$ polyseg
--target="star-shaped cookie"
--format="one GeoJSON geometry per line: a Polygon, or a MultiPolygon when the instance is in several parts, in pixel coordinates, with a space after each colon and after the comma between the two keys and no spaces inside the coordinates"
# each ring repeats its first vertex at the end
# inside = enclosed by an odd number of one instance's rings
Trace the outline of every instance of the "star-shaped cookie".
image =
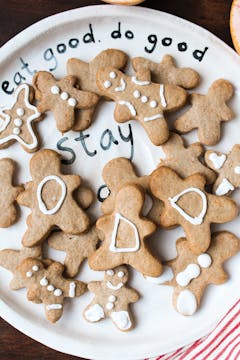
{"type": "Polygon", "coordinates": [[[34,128],[34,123],[40,121],[42,116],[39,112],[36,107],[32,105],[34,98],[34,89],[27,84],[21,84],[17,89],[15,93],[15,98],[11,106],[2,108],[0,112],[0,148],[4,148],[7,147],[16,141],[20,143],[24,150],[28,152],[35,152],[39,146],[38,137],[35,133],[34,128]]]}
{"type": "Polygon", "coordinates": [[[83,260],[87,258],[95,252],[98,241],[99,243],[99,238],[95,227],[93,227],[86,232],[82,233],[78,235],[65,234],[62,232],[55,232],[48,238],[48,242],[49,246],[57,250],[64,251],[66,255],[64,263],[66,269],[65,274],[70,277],[74,277],[78,272],[83,260]]]}
{"type": "Polygon", "coordinates": [[[0,227],[5,228],[10,226],[16,222],[17,218],[17,211],[15,202],[18,196],[23,190],[23,186],[14,186],[13,183],[15,167],[14,161],[8,158],[0,159],[0,187],[1,185],[0,192],[0,227]]]}
{"type": "Polygon", "coordinates": [[[190,95],[191,108],[177,119],[174,124],[175,129],[181,133],[186,133],[194,129],[198,129],[198,137],[201,143],[211,146],[219,142],[221,137],[221,122],[228,121],[234,117],[233,111],[227,106],[226,102],[232,98],[234,91],[232,84],[226,80],[220,79],[214,82],[209,89],[207,95],[196,94],[196,93],[190,95]]]}
{"type": "Polygon", "coordinates": [[[36,97],[39,102],[37,106],[38,110],[42,112],[51,111],[53,112],[58,130],[63,133],[72,129],[75,122],[75,111],[78,109],[88,109],[95,105],[98,101],[98,96],[95,94],[90,92],[79,90],[76,86],[77,79],[73,76],[67,76],[58,81],[54,77],[51,73],[45,71],[41,71],[34,74],[33,82],[36,92],[36,97]]]}
{"type": "MultiPolygon", "coordinates": [[[[99,96],[99,101],[102,94],[98,88],[96,84],[96,74],[99,69],[106,66],[110,66],[114,67],[118,69],[123,69],[127,62],[128,58],[126,54],[122,51],[115,49],[108,49],[99,53],[96,57],[92,59],[89,63],[76,58],[70,58],[67,63],[67,70],[68,74],[76,77],[80,86],[83,91],[89,91],[93,92],[99,96]]],[[[96,108],[97,103],[89,109],[83,110],[78,110],[76,114],[76,120],[72,130],[76,131],[81,131],[87,128],[91,125],[93,116],[96,108]]]]}
{"type": "Polygon", "coordinates": [[[81,182],[80,176],[74,175],[63,175],[61,172],[61,158],[59,154],[52,150],[44,149],[33,156],[30,162],[30,170],[32,177],[32,181],[26,184],[25,191],[20,194],[17,199],[19,204],[31,208],[32,212],[27,219],[28,228],[21,243],[25,246],[31,247],[39,244],[44,241],[55,226],[57,226],[66,233],[71,234],[78,234],[86,230],[89,226],[89,218],[76,202],[73,197],[73,192],[80,186],[81,182]]]}
{"type": "Polygon", "coordinates": [[[223,263],[240,251],[240,241],[235,235],[229,232],[225,231],[213,234],[210,246],[205,253],[198,254],[198,256],[192,252],[187,239],[181,238],[176,242],[178,256],[174,259],[166,263],[166,266],[171,268],[173,278],[163,284],[174,286],[173,301],[173,305],[178,312],[184,315],[193,315],[199,306],[205,289],[208,285],[212,284],[216,285],[226,283],[228,276],[223,267],[223,263]]]}
{"type": "Polygon", "coordinates": [[[219,197],[205,191],[205,186],[206,180],[201,174],[195,174],[184,179],[180,177],[171,169],[167,167],[160,167],[152,173],[150,184],[151,189],[154,195],[164,202],[165,206],[160,217],[160,221],[163,227],[171,227],[178,224],[182,226],[186,234],[191,250],[196,254],[206,251],[209,246],[211,239],[211,234],[210,227],[211,223],[224,223],[232,220],[238,215],[238,209],[236,204],[233,200],[223,196],[219,197]]]}
{"type": "Polygon", "coordinates": [[[142,57],[137,57],[132,59],[132,63],[133,69],[137,72],[144,70],[150,70],[152,79],[153,82],[166,84],[166,83],[180,86],[186,89],[191,89],[197,86],[199,82],[200,78],[199,74],[194,70],[190,68],[178,68],[176,65],[173,57],[169,55],[165,55],[160,63],[157,63],[142,57]]]}
{"type": "Polygon", "coordinates": [[[150,252],[144,240],[156,231],[156,225],[141,215],[144,203],[144,192],[140,186],[129,184],[122,187],[118,192],[115,198],[115,205],[111,214],[100,217],[96,224],[97,229],[103,233],[104,240],[99,249],[94,254],[89,257],[89,265],[94,270],[107,270],[123,264],[128,264],[143,274],[149,276],[159,276],[162,270],[162,265],[150,252]]]}
{"type": "Polygon", "coordinates": [[[45,306],[45,311],[47,319],[51,322],[54,323],[59,320],[62,315],[64,299],[78,297],[85,293],[87,289],[86,283],[76,280],[71,280],[65,279],[62,275],[65,267],[59,262],[53,262],[46,268],[41,260],[32,258],[27,258],[18,265],[17,270],[23,281],[28,291],[27,296],[28,300],[38,304],[43,303],[45,306]]]}
{"type": "Polygon", "coordinates": [[[180,135],[173,133],[172,132],[170,137],[166,143],[162,145],[162,149],[166,156],[165,158],[160,160],[159,166],[165,166],[169,167],[178,173],[183,178],[187,177],[195,173],[199,173],[205,176],[208,184],[213,183],[216,178],[215,173],[203,164],[200,159],[204,152],[203,146],[199,143],[194,143],[186,147],[182,138],[180,135]]]}

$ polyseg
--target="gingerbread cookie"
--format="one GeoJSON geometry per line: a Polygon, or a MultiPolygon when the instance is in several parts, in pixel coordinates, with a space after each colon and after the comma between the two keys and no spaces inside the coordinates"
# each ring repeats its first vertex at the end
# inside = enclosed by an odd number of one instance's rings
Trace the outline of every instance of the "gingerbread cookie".
{"type": "Polygon", "coordinates": [[[162,280],[159,276],[159,284],[163,283],[174,287],[173,300],[173,304],[176,310],[183,315],[193,315],[199,306],[205,289],[209,284],[222,284],[227,281],[228,277],[223,268],[223,263],[228,259],[235,255],[240,249],[240,241],[235,235],[229,232],[225,231],[213,234],[211,241],[211,245],[206,252],[199,254],[198,256],[192,252],[187,239],[183,238],[178,239],[176,246],[178,255],[175,259],[166,263],[166,272],[168,272],[168,276],[162,275],[162,280]]]}
{"type": "Polygon", "coordinates": [[[123,264],[128,264],[143,274],[150,276],[159,276],[162,270],[162,265],[150,252],[145,242],[146,238],[155,232],[156,225],[141,215],[144,204],[144,190],[136,185],[129,184],[122,187],[118,192],[115,198],[115,205],[111,214],[100,217],[97,222],[96,226],[104,235],[104,240],[101,246],[93,255],[89,257],[89,265],[94,270],[107,270],[123,264]]]}
{"type": "Polygon", "coordinates": [[[121,123],[131,120],[138,120],[144,128],[153,144],[159,145],[167,141],[169,134],[168,125],[164,117],[164,112],[173,111],[178,109],[184,105],[186,100],[186,92],[181,88],[174,85],[152,83],[149,76],[144,72],[131,77],[114,68],[107,67],[100,69],[97,73],[97,85],[104,95],[109,97],[116,102],[114,117],[116,121],[121,123]]]}
{"type": "Polygon", "coordinates": [[[218,177],[213,186],[213,192],[217,195],[228,195],[237,188],[240,187],[240,145],[236,143],[233,147],[231,151],[228,155],[215,151],[210,150],[206,152],[205,157],[205,161],[210,168],[214,170],[218,173],[218,177]]]}
{"type": "Polygon", "coordinates": [[[92,190],[88,186],[82,185],[74,192],[74,197],[79,205],[83,208],[81,209],[87,209],[91,206],[95,199],[95,196],[92,190]]]}
{"type": "Polygon", "coordinates": [[[36,258],[40,258],[42,253],[42,250],[40,246],[38,246],[31,248],[27,248],[23,247],[19,250],[8,249],[4,249],[0,251],[0,266],[1,266],[8,270],[12,272],[13,276],[13,278],[10,283],[10,289],[13,290],[17,290],[25,287],[25,282],[19,274],[17,270],[18,265],[25,259],[31,257],[36,258]]]}
{"type": "Polygon", "coordinates": [[[72,76],[67,76],[58,81],[54,77],[51,73],[44,71],[40,71],[35,74],[33,80],[33,84],[36,90],[36,97],[39,102],[37,107],[40,112],[52,111],[55,119],[58,130],[63,133],[72,129],[75,122],[75,109],[88,109],[95,105],[98,101],[98,97],[96,94],[80,90],[75,86],[77,81],[76,77],[72,76]]]}
{"type": "MultiPolygon", "coordinates": [[[[73,58],[69,59],[67,63],[67,70],[68,74],[76,77],[80,86],[83,91],[89,91],[94,93],[99,96],[99,101],[102,94],[98,88],[96,84],[96,74],[99,69],[106,66],[110,66],[119,69],[123,69],[126,64],[128,59],[127,55],[123,52],[119,50],[115,49],[108,49],[101,52],[94,58],[88,63],[83,61],[79,59],[73,58]]],[[[76,115],[76,120],[72,130],[77,131],[81,131],[87,128],[91,125],[96,106],[96,104],[89,109],[83,110],[77,110],[76,115]]]]}
{"type": "Polygon", "coordinates": [[[175,121],[174,126],[180,133],[186,133],[194,129],[198,128],[198,139],[204,144],[211,146],[219,142],[221,137],[221,122],[231,120],[234,116],[233,111],[225,103],[232,98],[234,91],[232,84],[226,80],[220,79],[212,84],[208,91],[207,95],[195,94],[190,94],[190,100],[192,107],[175,121]]]}
{"type": "Polygon", "coordinates": [[[140,186],[146,191],[145,196],[144,207],[142,213],[144,216],[148,216],[148,218],[156,223],[159,223],[159,215],[161,212],[163,207],[163,203],[158,199],[152,195],[150,191],[149,180],[150,180],[148,176],[138,176],[131,161],[125,158],[115,158],[107,163],[104,167],[102,173],[102,177],[110,192],[109,197],[103,201],[101,208],[104,214],[108,214],[112,212],[114,208],[115,198],[117,193],[122,186],[128,183],[135,184],[140,186]]]}
{"type": "Polygon", "coordinates": [[[48,239],[48,244],[53,248],[57,250],[64,251],[66,255],[64,262],[66,275],[70,277],[74,277],[78,273],[80,266],[84,259],[88,258],[89,256],[93,254],[99,241],[98,235],[94,227],[86,232],[76,235],[65,234],[62,232],[54,232],[48,239]]]}
{"type": "Polygon", "coordinates": [[[23,186],[14,186],[13,183],[14,173],[15,169],[15,165],[14,161],[8,158],[3,158],[5,159],[0,159],[0,188],[1,186],[0,195],[0,227],[5,228],[10,226],[16,222],[17,218],[17,211],[15,203],[17,197],[23,190],[23,186]]]}
{"type": "Polygon", "coordinates": [[[153,82],[158,83],[177,85],[182,87],[186,89],[191,89],[197,86],[199,82],[200,78],[199,74],[194,70],[190,68],[178,68],[175,63],[174,58],[170,55],[165,55],[160,63],[157,63],[142,57],[137,57],[132,59],[132,63],[133,69],[138,72],[146,69],[151,71],[151,77],[153,82]]]}
{"type": "Polygon", "coordinates": [[[232,220],[238,215],[238,208],[234,201],[224,196],[220,197],[208,193],[204,190],[206,181],[204,177],[199,174],[195,174],[184,179],[180,178],[172,169],[165,167],[160,167],[152,173],[150,184],[151,189],[154,195],[164,202],[165,206],[161,215],[160,220],[162,226],[167,227],[178,225],[182,226],[186,234],[191,250],[196,254],[206,251],[209,246],[211,238],[210,223],[224,223],[232,220]]]}
{"type": "Polygon", "coordinates": [[[28,152],[33,152],[37,150],[39,146],[38,136],[36,134],[34,128],[34,124],[39,121],[40,121],[42,116],[39,112],[36,107],[32,105],[34,98],[34,89],[27,84],[21,84],[15,92],[15,99],[10,107],[3,107],[0,112],[0,119],[1,123],[0,128],[0,148],[5,148],[7,147],[16,141],[20,143],[24,150],[28,152]]]}
{"type": "Polygon", "coordinates": [[[53,227],[57,226],[63,231],[69,234],[78,234],[86,230],[89,226],[89,218],[76,202],[73,197],[73,192],[81,185],[81,178],[76,175],[63,175],[61,172],[61,158],[59,154],[52,150],[44,149],[33,156],[30,162],[30,170],[33,180],[25,185],[25,191],[20,194],[17,199],[19,204],[31,208],[32,212],[27,219],[28,228],[22,240],[22,245],[31,247],[39,244],[47,238],[53,227]]]}
{"type": "Polygon", "coordinates": [[[38,259],[28,258],[21,262],[17,269],[18,272],[24,282],[25,286],[28,290],[27,295],[28,300],[38,304],[42,302],[45,306],[46,317],[50,322],[54,323],[60,319],[62,315],[64,298],[68,297],[69,298],[79,297],[86,292],[87,288],[86,284],[77,280],[68,280],[63,277],[62,274],[64,270],[64,266],[58,262],[53,262],[47,267],[45,267],[43,262],[38,259]]]}
{"type": "Polygon", "coordinates": [[[124,266],[119,266],[114,269],[105,271],[104,281],[96,281],[88,283],[88,289],[95,294],[94,298],[84,311],[84,318],[90,322],[96,322],[108,317],[109,317],[117,328],[122,331],[127,331],[133,329],[133,320],[129,308],[129,304],[138,301],[140,295],[135,290],[127,287],[126,284],[128,280],[128,269],[124,266]]]}
{"type": "Polygon", "coordinates": [[[203,165],[199,158],[203,155],[204,151],[203,146],[199,143],[195,143],[188,146],[185,146],[182,138],[179,134],[172,133],[169,139],[166,143],[162,145],[162,149],[166,156],[165,158],[160,160],[159,166],[165,166],[169,167],[179,174],[183,178],[187,177],[195,173],[199,173],[205,176],[208,184],[213,183],[216,178],[214,171],[212,171],[207,167],[203,165]]]}

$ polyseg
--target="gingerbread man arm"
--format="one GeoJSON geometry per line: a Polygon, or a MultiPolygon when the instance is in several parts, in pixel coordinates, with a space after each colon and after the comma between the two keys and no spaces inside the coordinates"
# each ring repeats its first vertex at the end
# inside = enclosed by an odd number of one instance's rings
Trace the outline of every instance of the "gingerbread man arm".
{"type": "Polygon", "coordinates": [[[129,303],[134,303],[138,301],[140,297],[139,293],[135,290],[131,288],[127,288],[126,291],[127,296],[129,303]]]}
{"type": "Polygon", "coordinates": [[[231,199],[225,196],[219,196],[208,194],[208,211],[211,212],[211,221],[215,223],[223,223],[228,222],[234,219],[238,214],[238,208],[236,203],[231,199]]]}
{"type": "Polygon", "coordinates": [[[190,131],[198,127],[198,122],[201,121],[202,114],[196,109],[195,108],[194,104],[199,104],[201,100],[203,97],[203,95],[195,94],[191,94],[190,97],[190,101],[192,105],[192,107],[175,121],[174,124],[174,128],[182,133],[185,133],[190,131]]]}
{"type": "Polygon", "coordinates": [[[99,281],[93,281],[91,282],[87,285],[87,286],[89,290],[90,291],[95,294],[97,295],[100,291],[101,293],[101,282],[99,281]]]}

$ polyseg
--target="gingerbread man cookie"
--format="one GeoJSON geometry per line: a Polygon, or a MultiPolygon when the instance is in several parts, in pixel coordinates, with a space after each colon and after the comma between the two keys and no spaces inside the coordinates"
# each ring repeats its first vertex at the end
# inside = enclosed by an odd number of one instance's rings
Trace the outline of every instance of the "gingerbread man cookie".
{"type": "Polygon", "coordinates": [[[75,87],[77,80],[75,76],[67,76],[58,81],[54,77],[51,73],[44,71],[40,71],[34,75],[33,84],[36,90],[36,97],[39,102],[37,106],[38,110],[42,112],[51,111],[53,112],[58,130],[63,133],[72,129],[75,122],[75,109],[88,109],[95,105],[98,101],[98,96],[95,94],[90,92],[82,91],[75,87]]]}
{"type": "Polygon", "coordinates": [[[25,259],[31,257],[36,258],[40,258],[42,253],[42,251],[41,246],[37,246],[32,248],[27,248],[23,247],[19,250],[8,249],[4,249],[0,251],[0,266],[12,272],[13,276],[13,278],[10,283],[10,289],[13,290],[17,290],[25,287],[25,282],[19,274],[17,270],[18,265],[25,259]]]}
{"type": "Polygon", "coordinates": [[[36,107],[32,105],[34,98],[34,89],[27,84],[21,84],[17,89],[15,93],[15,98],[11,106],[2,108],[0,112],[0,148],[4,148],[7,147],[16,141],[20,143],[24,150],[28,152],[33,152],[37,150],[39,146],[38,137],[35,133],[34,126],[35,123],[41,120],[42,115],[39,112],[36,107]]]}
{"type": "Polygon", "coordinates": [[[14,186],[13,183],[14,173],[15,169],[15,165],[14,161],[8,158],[3,158],[5,159],[0,159],[0,187],[1,185],[0,194],[0,227],[5,228],[10,226],[16,222],[17,218],[17,211],[15,203],[17,197],[23,190],[23,186],[14,186]]]}
{"type": "Polygon", "coordinates": [[[130,77],[115,68],[107,67],[100,69],[97,73],[97,85],[104,95],[109,97],[116,102],[114,117],[116,121],[121,123],[131,120],[138,120],[144,128],[153,144],[159,145],[167,141],[169,133],[168,125],[164,117],[164,112],[173,111],[178,109],[184,105],[186,100],[186,91],[177,86],[168,84],[156,84],[151,82],[149,76],[145,77],[146,73],[139,73],[135,76],[130,77]]]}
{"type": "Polygon", "coordinates": [[[165,158],[160,160],[159,166],[165,166],[169,167],[179,174],[183,178],[187,177],[195,173],[199,173],[205,176],[208,184],[213,183],[216,178],[214,171],[212,171],[207,167],[203,165],[199,158],[203,155],[204,150],[202,145],[199,143],[195,143],[188,146],[185,146],[182,138],[179,134],[172,133],[169,139],[166,143],[162,145],[162,149],[166,156],[165,158]]]}
{"type": "Polygon", "coordinates": [[[164,202],[165,206],[161,215],[160,220],[162,226],[167,227],[178,225],[182,226],[186,234],[191,250],[196,254],[206,251],[209,246],[211,238],[210,223],[224,223],[232,220],[238,215],[238,208],[234,201],[224,196],[220,197],[208,193],[204,190],[206,181],[204,177],[199,174],[195,174],[184,179],[180,178],[172,169],[165,167],[160,167],[152,173],[150,183],[151,189],[154,195],[164,202]]]}
{"type": "Polygon", "coordinates": [[[174,287],[173,300],[173,304],[176,310],[183,315],[193,315],[199,306],[205,289],[209,284],[222,284],[227,281],[228,277],[223,268],[223,263],[240,251],[240,241],[235,235],[229,232],[225,231],[213,234],[211,241],[211,245],[206,252],[197,255],[193,253],[186,238],[179,238],[176,244],[178,256],[174,259],[166,263],[165,269],[166,273],[159,277],[159,284],[170,285],[174,287]],[[167,277],[164,275],[168,273],[167,277]]]}
{"type": "Polygon", "coordinates": [[[30,247],[37,245],[44,241],[53,228],[57,226],[63,231],[69,234],[78,234],[86,230],[89,226],[89,218],[76,202],[73,197],[73,192],[81,185],[81,178],[76,175],[63,175],[61,172],[61,158],[59,154],[52,150],[44,149],[33,156],[30,162],[30,170],[33,180],[25,185],[25,191],[20,194],[17,199],[19,204],[31,208],[32,212],[27,219],[28,228],[22,240],[23,245],[30,247]]]}
{"type": "Polygon", "coordinates": [[[104,167],[102,173],[102,177],[110,192],[109,196],[103,201],[101,208],[104,214],[108,214],[112,212],[114,208],[115,197],[120,188],[124,185],[128,183],[135,184],[140,186],[146,191],[145,196],[144,207],[142,213],[144,216],[148,216],[149,219],[156,223],[159,223],[159,215],[161,212],[163,207],[163,203],[157,198],[152,196],[150,192],[149,180],[150,180],[149,176],[138,176],[131,161],[125,158],[115,158],[107,163],[104,167]]]}
{"type": "Polygon", "coordinates": [[[190,68],[178,68],[176,65],[173,57],[169,55],[165,55],[160,63],[157,63],[142,57],[137,57],[132,59],[132,63],[133,69],[137,72],[144,70],[150,70],[151,74],[152,81],[156,83],[160,83],[176,85],[180,86],[186,89],[191,89],[197,86],[199,82],[200,78],[199,74],[194,70],[190,68]]]}
{"type": "Polygon", "coordinates": [[[190,94],[190,100],[192,107],[175,121],[174,126],[180,133],[186,133],[194,129],[198,128],[198,137],[201,143],[211,146],[219,142],[221,137],[221,122],[231,120],[234,116],[233,111],[225,103],[232,98],[234,92],[232,84],[226,80],[220,79],[212,84],[208,91],[207,95],[195,94],[190,94]]]}
{"type": "Polygon", "coordinates": [[[100,217],[97,222],[96,226],[98,230],[102,232],[104,236],[104,240],[101,246],[94,254],[89,257],[89,265],[94,270],[107,270],[123,264],[128,264],[143,274],[150,276],[159,276],[162,270],[162,265],[150,252],[145,242],[146,238],[155,232],[156,225],[141,215],[144,204],[144,192],[140,186],[129,184],[122,187],[118,192],[115,198],[115,205],[111,214],[100,217]]]}
{"type": "Polygon", "coordinates": [[[139,297],[138,293],[133,289],[127,287],[126,284],[128,280],[128,269],[124,266],[120,266],[110,270],[106,270],[103,281],[90,282],[88,285],[88,289],[95,294],[94,298],[84,311],[84,318],[90,322],[96,322],[108,317],[112,320],[115,326],[122,331],[127,331],[133,329],[133,320],[129,308],[129,304],[138,301],[139,297]]]}
{"type": "Polygon", "coordinates": [[[54,249],[66,252],[66,256],[64,262],[66,275],[70,277],[74,277],[78,273],[80,266],[84,259],[88,258],[89,256],[93,254],[99,241],[100,240],[94,226],[86,232],[76,235],[65,234],[62,232],[54,232],[48,239],[48,244],[54,249]]]}
{"type": "Polygon", "coordinates": [[[54,323],[59,320],[62,315],[64,298],[68,297],[69,298],[79,297],[86,292],[87,288],[86,284],[77,280],[68,280],[63,277],[62,274],[64,270],[64,266],[58,262],[53,262],[46,268],[41,260],[32,258],[27,258],[21,262],[17,268],[18,273],[21,276],[28,291],[27,296],[28,300],[38,304],[42,302],[45,306],[46,317],[50,322],[54,323]]]}
{"type": "Polygon", "coordinates": [[[217,151],[210,150],[206,152],[205,157],[205,161],[210,168],[214,170],[218,173],[218,177],[213,186],[213,192],[217,195],[228,195],[237,188],[240,187],[240,145],[236,143],[233,147],[231,151],[228,155],[224,154],[217,151]]]}
{"type": "MultiPolygon", "coordinates": [[[[119,69],[123,69],[126,64],[128,59],[127,55],[123,52],[119,50],[115,49],[108,49],[101,52],[93,59],[88,63],[83,61],[79,59],[73,58],[69,59],[67,63],[67,70],[68,74],[76,77],[80,86],[83,91],[89,91],[94,93],[99,96],[99,101],[102,94],[98,88],[96,84],[96,74],[99,69],[106,66],[110,66],[119,69]]],[[[91,125],[93,116],[96,108],[96,104],[89,109],[83,110],[77,110],[76,115],[76,120],[72,130],[76,131],[81,131],[87,128],[91,125]]]]}

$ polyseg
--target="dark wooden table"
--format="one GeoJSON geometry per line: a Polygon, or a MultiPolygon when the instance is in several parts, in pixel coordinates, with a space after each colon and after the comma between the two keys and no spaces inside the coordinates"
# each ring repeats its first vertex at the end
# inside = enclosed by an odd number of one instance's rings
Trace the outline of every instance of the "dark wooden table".
{"type": "MultiPolygon", "coordinates": [[[[7,41],[23,29],[45,17],[66,10],[83,6],[98,4],[104,4],[100,1],[86,0],[0,0],[0,47],[7,41]]],[[[231,36],[229,30],[229,14],[232,1],[227,0],[147,0],[142,6],[168,12],[186,19],[204,27],[219,37],[228,44],[232,46],[231,36]]],[[[63,360],[77,359],[74,356],[64,355],[48,348],[30,339],[16,330],[1,319],[0,320],[0,360],[29,360],[40,360],[38,359],[51,360],[57,358],[63,360]]]]}

